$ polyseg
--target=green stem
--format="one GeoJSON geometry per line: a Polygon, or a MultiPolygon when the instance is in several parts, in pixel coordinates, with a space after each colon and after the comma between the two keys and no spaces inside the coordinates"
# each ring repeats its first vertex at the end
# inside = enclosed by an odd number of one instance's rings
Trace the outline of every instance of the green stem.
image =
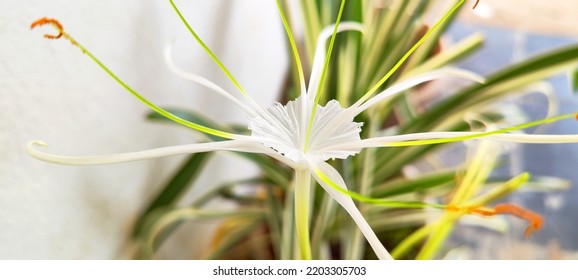
{"type": "Polygon", "coordinates": [[[403,240],[391,253],[392,257],[396,259],[402,258],[404,256],[415,246],[422,240],[426,238],[438,225],[439,222],[435,222],[437,223],[430,224],[423,227],[416,231],[412,234],[403,240]]]}
{"type": "Polygon", "coordinates": [[[330,227],[331,218],[335,213],[335,209],[337,204],[333,198],[327,194],[325,194],[321,203],[320,209],[316,219],[313,225],[311,241],[312,250],[312,254],[313,258],[318,259],[323,259],[322,251],[323,239],[327,231],[330,227]]]}
{"type": "Polygon", "coordinates": [[[283,260],[289,260],[293,259],[294,254],[293,254],[295,230],[294,215],[294,203],[293,188],[287,188],[285,199],[282,222],[282,231],[281,258],[283,260]]]}
{"type": "Polygon", "coordinates": [[[439,249],[447,238],[447,237],[451,232],[453,228],[455,223],[464,213],[446,213],[437,225],[425,243],[416,257],[416,259],[420,260],[424,260],[433,258],[439,250],[439,249]]]}
{"type": "Polygon", "coordinates": [[[312,259],[309,234],[309,214],[311,181],[310,180],[311,175],[309,169],[297,169],[295,172],[295,181],[294,179],[295,187],[295,217],[297,238],[300,250],[301,259],[308,260],[312,259]]]}

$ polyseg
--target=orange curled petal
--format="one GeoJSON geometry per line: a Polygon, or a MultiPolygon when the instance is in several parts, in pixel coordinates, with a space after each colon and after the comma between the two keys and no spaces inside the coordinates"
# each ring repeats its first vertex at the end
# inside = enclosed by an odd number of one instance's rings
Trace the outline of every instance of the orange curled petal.
{"type": "Polygon", "coordinates": [[[44,17],[35,21],[31,24],[30,28],[33,29],[38,26],[42,26],[47,24],[51,25],[57,29],[59,33],[55,35],[51,34],[44,34],[44,37],[50,39],[57,39],[63,36],[64,34],[64,30],[62,25],[58,20],[51,18],[44,17]]]}

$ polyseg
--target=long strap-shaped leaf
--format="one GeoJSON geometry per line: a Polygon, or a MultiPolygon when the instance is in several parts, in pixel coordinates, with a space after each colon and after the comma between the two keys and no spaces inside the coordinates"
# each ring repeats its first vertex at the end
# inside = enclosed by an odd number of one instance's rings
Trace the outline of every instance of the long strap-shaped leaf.
{"type": "MultiPolygon", "coordinates": [[[[486,83],[482,84],[476,84],[453,95],[449,98],[441,102],[427,112],[420,116],[414,121],[403,127],[402,131],[405,133],[429,130],[437,123],[433,120],[443,119],[455,112],[457,108],[461,108],[466,104],[471,104],[473,98],[479,98],[478,95],[487,90],[511,83],[508,87],[512,90],[526,85],[532,82],[546,78],[574,66],[578,65],[578,44],[568,47],[552,51],[535,57],[504,69],[488,77],[486,83]]],[[[504,94],[498,94],[490,97],[492,99],[499,99],[504,94]]]]}
{"type": "MultiPolygon", "coordinates": [[[[403,126],[400,133],[411,133],[431,130],[441,121],[446,119],[458,112],[462,112],[480,102],[488,102],[502,98],[509,92],[533,82],[549,77],[566,69],[570,69],[578,64],[578,45],[573,45],[540,55],[501,70],[490,76],[484,84],[476,84],[457,93],[436,105],[428,111],[403,126]]],[[[431,150],[431,147],[412,147],[405,149],[389,149],[383,153],[376,165],[379,169],[376,176],[381,180],[385,179],[399,171],[403,166],[424,154],[426,150],[431,150]],[[407,151],[414,151],[409,155],[407,151]],[[400,156],[403,152],[406,156],[400,156]]]]}
{"type": "Polygon", "coordinates": [[[163,207],[174,205],[177,203],[179,198],[188,190],[189,190],[193,183],[198,177],[207,161],[213,153],[200,153],[189,156],[188,158],[174,174],[170,180],[150,203],[146,208],[142,215],[138,219],[133,231],[133,237],[139,236],[142,230],[142,226],[148,214],[149,214],[156,209],[163,207]]]}

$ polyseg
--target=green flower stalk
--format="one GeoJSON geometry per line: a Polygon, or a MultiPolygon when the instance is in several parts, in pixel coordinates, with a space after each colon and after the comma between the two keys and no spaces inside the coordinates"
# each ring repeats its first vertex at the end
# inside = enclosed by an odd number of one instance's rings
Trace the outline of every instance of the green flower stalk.
{"type": "MultiPolygon", "coordinates": [[[[394,67],[354,104],[346,108],[341,107],[339,100],[332,100],[323,105],[319,104],[321,91],[337,33],[347,31],[363,32],[363,26],[355,22],[340,22],[345,0],[341,2],[340,10],[335,24],[325,28],[318,36],[309,83],[305,83],[301,60],[291,30],[278,0],[278,10],[287,34],[298,71],[300,95],[296,99],[284,104],[275,104],[267,108],[260,107],[243,88],[224,65],[205,44],[188,23],[172,0],[171,5],[191,34],[240,91],[242,97],[238,98],[207,79],[178,69],[167,51],[169,66],[176,74],[216,92],[236,104],[247,113],[249,120],[247,125],[250,135],[227,132],[188,121],[175,115],[156,105],[124,82],[88,50],[70,36],[56,20],[44,18],[34,23],[32,27],[48,24],[56,27],[59,33],[55,37],[64,37],[79,48],[130,93],[154,111],[175,122],[198,131],[225,139],[220,141],[175,146],[136,152],[108,155],[72,157],[52,154],[41,151],[36,147],[47,145],[40,141],[33,141],[27,145],[27,152],[37,159],[58,164],[81,165],[107,164],[149,159],[167,156],[214,151],[232,151],[267,155],[294,169],[295,214],[297,239],[301,259],[311,259],[311,250],[309,242],[310,195],[312,178],[336,201],[347,211],[379,259],[393,259],[358,209],[353,199],[376,204],[393,205],[387,201],[371,198],[349,191],[340,173],[326,161],[332,159],[344,159],[357,155],[362,149],[437,144],[483,138],[487,140],[530,143],[578,142],[578,135],[530,135],[510,133],[521,128],[574,117],[574,113],[519,126],[480,133],[474,132],[430,132],[361,139],[362,124],[353,120],[369,108],[391,100],[408,89],[425,82],[446,77],[457,77],[481,83],[485,80],[475,73],[453,68],[440,69],[407,78],[380,92],[376,92],[401,66],[420,45],[462,5],[464,1],[459,1],[396,63],[394,67]]],[[[409,207],[425,207],[421,204],[409,207]]]]}

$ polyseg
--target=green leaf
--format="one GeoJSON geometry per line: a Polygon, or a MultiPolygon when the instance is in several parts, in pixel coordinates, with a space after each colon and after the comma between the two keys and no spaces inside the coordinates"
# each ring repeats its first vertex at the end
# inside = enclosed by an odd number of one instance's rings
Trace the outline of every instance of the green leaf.
{"type": "MultiPolygon", "coordinates": [[[[376,158],[375,178],[376,182],[381,182],[399,173],[404,166],[412,162],[413,162],[443,146],[443,144],[439,144],[435,145],[426,145],[403,148],[380,148],[380,157],[376,158]]],[[[455,131],[461,131],[465,130],[469,127],[467,123],[461,122],[449,130],[455,131]]],[[[491,119],[496,119],[491,117],[487,117],[491,119]]]]}
{"type": "Polygon", "coordinates": [[[578,93],[578,68],[572,71],[571,72],[571,82],[572,90],[574,94],[578,93]]]}
{"type": "Polygon", "coordinates": [[[529,84],[532,82],[547,78],[568,68],[575,67],[578,63],[578,45],[558,49],[529,59],[522,62],[506,68],[490,76],[484,84],[477,84],[469,87],[453,95],[449,98],[441,102],[419,117],[414,121],[407,124],[403,127],[402,132],[406,133],[423,131],[427,131],[433,128],[438,122],[437,120],[445,119],[457,113],[462,113],[468,111],[473,107],[482,103],[487,103],[493,101],[502,97],[509,92],[529,84]]]}
{"type": "MultiPolygon", "coordinates": [[[[413,56],[406,66],[407,69],[411,69],[415,67],[428,59],[432,54],[441,37],[445,32],[450,25],[455,19],[455,18],[463,8],[465,6],[462,6],[452,13],[447,20],[443,22],[439,28],[431,34],[429,38],[423,44],[419,49],[417,49],[413,56]]],[[[432,1],[426,1],[431,5],[432,1]]],[[[424,25],[427,29],[432,28],[424,25]]]]}
{"type": "Polygon", "coordinates": [[[498,186],[491,189],[485,193],[478,196],[468,201],[465,205],[471,207],[476,207],[483,206],[502,198],[510,194],[515,191],[523,185],[528,181],[530,177],[529,173],[525,172],[517,176],[498,186]]]}
{"type": "Polygon", "coordinates": [[[282,238],[281,234],[282,230],[282,215],[283,203],[282,198],[277,195],[273,186],[267,186],[266,191],[266,209],[269,209],[266,214],[268,226],[271,232],[270,233],[273,253],[275,257],[274,259],[279,259],[280,255],[282,238]]]}
{"type": "MultiPolygon", "coordinates": [[[[145,256],[153,254],[156,249],[178,228],[183,221],[188,219],[186,215],[181,219],[174,219],[168,224],[162,227],[162,230],[155,232],[154,227],[159,223],[161,219],[165,219],[165,216],[182,211],[186,212],[191,210],[182,210],[186,208],[177,209],[174,204],[163,206],[159,206],[153,209],[139,219],[139,230],[138,235],[134,237],[144,243],[150,243],[154,246],[148,245],[141,248],[140,256],[145,256]],[[156,236],[151,237],[152,233],[156,236]],[[154,240],[150,241],[152,237],[154,240]]],[[[188,209],[198,209],[198,213],[204,213],[201,208],[208,202],[217,197],[227,195],[227,191],[239,185],[252,184],[270,184],[270,181],[259,177],[248,179],[235,181],[222,184],[212,189],[195,199],[191,204],[188,209]]],[[[255,198],[245,197],[240,197],[236,202],[243,202],[247,200],[255,201],[255,198]]]]}
{"type": "MultiPolygon", "coordinates": [[[[246,222],[245,226],[236,228],[230,232],[224,238],[217,247],[210,251],[205,254],[201,259],[207,259],[211,260],[222,259],[225,254],[234,247],[240,244],[245,239],[253,232],[255,231],[258,226],[262,225],[263,221],[263,217],[258,217],[246,222]]],[[[264,245],[264,242],[260,243],[264,245]]]]}
{"type": "Polygon", "coordinates": [[[174,174],[169,181],[151,202],[145,209],[146,209],[138,218],[133,231],[133,237],[139,236],[142,232],[142,228],[144,221],[150,213],[159,208],[175,205],[185,192],[189,190],[193,182],[197,179],[205,164],[212,154],[213,153],[200,153],[189,156],[188,158],[174,174]]]}
{"type": "Polygon", "coordinates": [[[408,72],[403,75],[408,77],[437,69],[460,60],[468,56],[481,48],[484,43],[484,37],[480,33],[476,33],[445,49],[441,52],[430,58],[415,68],[405,70],[408,72]]]}
{"type": "MultiPolygon", "coordinates": [[[[488,104],[506,96],[510,92],[534,82],[546,78],[578,64],[578,44],[539,55],[517,64],[505,68],[488,77],[486,83],[473,85],[461,91],[442,101],[423,114],[403,125],[400,134],[437,130],[439,129],[459,131],[467,128],[464,124],[458,125],[454,123],[452,127],[439,128],[439,124],[450,119],[461,121],[462,115],[484,104],[488,104]]],[[[423,156],[435,148],[428,146],[416,147],[404,149],[387,149],[380,158],[381,162],[376,163],[379,168],[375,180],[383,180],[397,173],[405,165],[423,156]]]]}
{"type": "MultiPolygon", "coordinates": [[[[189,110],[177,108],[162,108],[166,111],[182,119],[208,127],[216,128],[220,130],[231,132],[231,130],[215,122],[211,121],[206,117],[196,113],[189,110]]],[[[152,111],[146,115],[147,119],[154,121],[159,121],[173,123],[174,125],[174,122],[156,112],[152,111]]],[[[227,140],[227,139],[212,135],[204,133],[202,133],[212,141],[218,141],[227,140]]]]}
{"type": "Polygon", "coordinates": [[[217,197],[226,198],[234,200],[241,203],[246,202],[255,202],[257,199],[254,194],[253,196],[249,195],[243,196],[237,195],[232,193],[232,188],[243,185],[264,185],[268,186],[272,184],[272,181],[262,176],[257,177],[229,182],[221,184],[216,187],[211,189],[202,195],[197,198],[192,202],[190,206],[196,208],[200,208],[204,206],[207,202],[217,197]]]}
{"type": "Polygon", "coordinates": [[[418,192],[444,185],[454,181],[455,176],[456,176],[454,171],[447,171],[438,173],[425,175],[416,179],[404,179],[389,181],[372,189],[372,195],[375,197],[386,197],[418,192]]]}
{"type": "Polygon", "coordinates": [[[156,209],[151,215],[151,219],[148,219],[144,225],[143,235],[139,240],[143,243],[141,247],[147,257],[150,257],[170,233],[179,225],[183,222],[189,220],[199,221],[200,220],[210,220],[235,217],[240,218],[247,218],[259,221],[263,219],[265,211],[260,208],[236,210],[226,210],[200,209],[192,207],[181,208],[169,207],[165,207],[156,209]]]}

